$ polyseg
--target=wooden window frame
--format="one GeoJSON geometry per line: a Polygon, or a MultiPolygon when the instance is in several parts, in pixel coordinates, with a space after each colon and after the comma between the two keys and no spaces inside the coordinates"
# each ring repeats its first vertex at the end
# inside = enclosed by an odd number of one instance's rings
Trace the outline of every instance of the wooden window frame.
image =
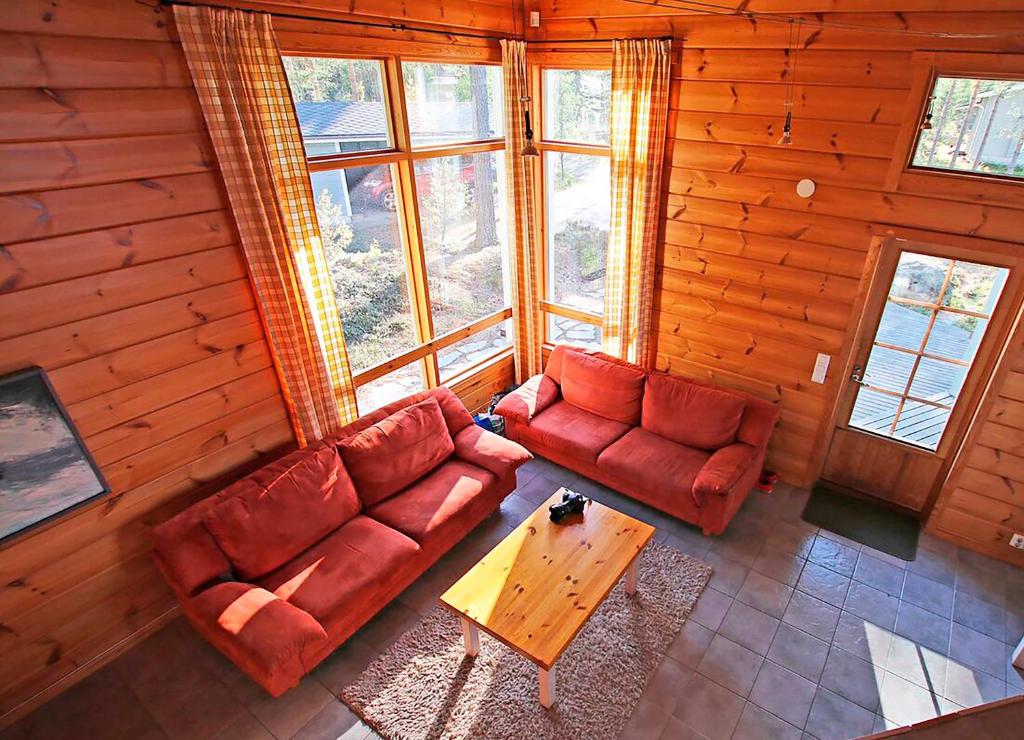
{"type": "Polygon", "coordinates": [[[906,109],[885,184],[887,191],[1002,205],[1024,206],[1024,179],[969,172],[916,167],[912,163],[922,124],[929,107],[931,95],[938,76],[1024,81],[1024,60],[1019,55],[947,52],[913,52],[912,57],[913,74],[906,109]]]}
{"type": "Polygon", "coordinates": [[[455,156],[505,150],[505,138],[477,140],[439,146],[412,146],[402,71],[402,62],[421,62],[437,64],[500,66],[500,62],[455,56],[442,58],[398,52],[375,54],[348,53],[332,49],[291,48],[283,43],[281,53],[283,57],[304,57],[378,61],[381,65],[384,103],[392,147],[365,152],[350,152],[306,157],[309,172],[342,171],[357,167],[390,166],[397,201],[396,212],[406,270],[407,287],[416,334],[417,344],[406,351],[353,374],[353,384],[356,389],[417,362],[426,389],[468,381],[496,363],[512,356],[513,348],[500,349],[442,382],[438,358],[440,351],[510,318],[513,311],[509,305],[440,336],[435,335],[431,305],[427,264],[415,182],[415,164],[420,161],[455,156]]]}
{"type": "Polygon", "coordinates": [[[534,240],[539,253],[538,257],[540,292],[540,312],[543,328],[543,345],[549,349],[555,345],[549,336],[549,314],[597,326],[603,330],[604,316],[554,302],[549,294],[548,236],[549,232],[545,164],[545,152],[555,152],[610,157],[611,146],[568,142],[546,139],[544,135],[544,73],[548,70],[611,70],[610,54],[598,52],[580,52],[570,55],[549,55],[542,52],[531,56],[530,71],[531,96],[534,103],[531,107],[536,146],[540,153],[534,163],[534,205],[536,214],[534,240]]]}

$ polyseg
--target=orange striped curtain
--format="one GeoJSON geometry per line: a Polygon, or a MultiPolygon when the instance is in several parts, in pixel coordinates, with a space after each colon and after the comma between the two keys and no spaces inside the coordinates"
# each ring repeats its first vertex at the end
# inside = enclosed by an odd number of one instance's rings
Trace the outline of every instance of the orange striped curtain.
{"type": "Polygon", "coordinates": [[[543,339],[539,300],[539,255],[535,247],[534,168],[531,160],[520,156],[525,142],[525,126],[522,100],[530,94],[525,41],[501,40],[503,66],[506,151],[508,186],[509,241],[514,335],[516,382],[521,383],[531,376],[540,373],[542,368],[541,347],[543,339]]]}
{"type": "Polygon", "coordinates": [[[609,353],[649,368],[654,364],[652,335],[656,245],[660,207],[660,190],[667,124],[671,58],[671,42],[667,40],[616,40],[613,44],[610,141],[611,149],[611,214],[604,302],[603,348],[609,353]]]}
{"type": "Polygon", "coordinates": [[[216,152],[278,375],[300,445],[323,437],[357,416],[355,396],[342,328],[317,223],[310,180],[296,115],[277,43],[268,14],[175,5],[175,20],[189,67],[216,152]]]}

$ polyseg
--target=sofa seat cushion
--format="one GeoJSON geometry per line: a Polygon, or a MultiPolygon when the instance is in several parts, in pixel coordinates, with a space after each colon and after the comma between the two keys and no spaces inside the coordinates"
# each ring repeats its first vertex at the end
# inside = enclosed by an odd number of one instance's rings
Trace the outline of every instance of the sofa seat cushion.
{"type": "Polygon", "coordinates": [[[339,443],[338,447],[364,504],[369,507],[386,499],[402,490],[443,463],[454,451],[454,444],[437,400],[430,398],[397,412],[339,443]]]}
{"type": "Polygon", "coordinates": [[[727,391],[694,383],[662,373],[652,373],[647,379],[643,401],[642,428],[683,445],[708,450],[715,450],[728,445],[735,441],[746,403],[743,397],[727,391]]]}
{"type": "Polygon", "coordinates": [[[471,526],[476,523],[473,514],[481,507],[491,508],[495,504],[484,495],[484,490],[496,488],[497,479],[494,474],[473,464],[459,460],[451,460],[397,495],[368,510],[367,515],[404,534],[424,547],[433,549],[442,540],[454,540],[453,532],[463,532],[462,523],[473,519],[471,526]]]}
{"type": "Polygon", "coordinates": [[[595,462],[602,451],[624,435],[631,429],[629,425],[602,417],[584,410],[563,400],[555,403],[537,417],[522,433],[525,440],[533,440],[543,447],[559,449],[568,456],[591,463],[595,462]]]}
{"type": "Polygon", "coordinates": [[[561,392],[564,399],[572,404],[593,414],[628,425],[637,425],[640,421],[646,373],[638,367],[615,362],[577,351],[566,351],[562,359],[561,374],[561,392]]]}
{"type": "Polygon", "coordinates": [[[202,514],[203,523],[233,566],[238,576],[248,580],[261,576],[281,566],[357,515],[361,505],[352,482],[333,445],[316,443],[290,454],[274,465],[239,481],[226,489],[223,500],[202,514]]]}
{"type": "Polygon", "coordinates": [[[684,446],[640,428],[635,428],[602,453],[598,459],[598,468],[625,482],[641,492],[647,500],[666,511],[694,508],[693,487],[696,477],[711,455],[706,451],[684,446]]]}
{"type": "Polygon", "coordinates": [[[390,577],[418,559],[421,551],[418,545],[403,534],[365,515],[359,515],[286,565],[262,579],[261,585],[282,599],[309,613],[324,625],[336,625],[344,620],[344,612],[354,604],[374,600],[379,593],[386,590],[385,585],[390,577]]]}

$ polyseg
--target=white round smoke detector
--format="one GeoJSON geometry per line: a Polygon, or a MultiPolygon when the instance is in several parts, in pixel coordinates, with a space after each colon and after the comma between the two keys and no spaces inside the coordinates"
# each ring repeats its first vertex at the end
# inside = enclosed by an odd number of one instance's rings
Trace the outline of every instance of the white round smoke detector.
{"type": "Polygon", "coordinates": [[[803,198],[808,198],[812,196],[816,189],[816,185],[814,181],[809,179],[801,179],[796,186],[796,191],[799,196],[803,198]]]}

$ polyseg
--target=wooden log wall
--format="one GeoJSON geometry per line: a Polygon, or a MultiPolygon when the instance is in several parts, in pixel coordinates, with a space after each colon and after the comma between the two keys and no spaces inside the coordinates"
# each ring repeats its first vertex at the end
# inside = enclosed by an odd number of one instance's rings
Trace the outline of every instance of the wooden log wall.
{"type": "MultiPolygon", "coordinates": [[[[679,50],[672,86],[656,308],[658,367],[745,390],[778,403],[782,413],[768,463],[791,481],[805,486],[817,476],[816,454],[831,432],[826,423],[841,385],[835,375],[855,317],[851,313],[875,224],[913,227],[943,234],[983,236],[1020,244],[1021,200],[996,206],[979,203],[968,182],[956,197],[886,191],[884,187],[900,124],[920,103],[909,99],[913,50],[1024,52],[1024,8],[1015,0],[757,0],[741,4],[756,12],[805,14],[798,54],[788,53],[790,25],[763,18],[718,17],[622,0],[525,0],[526,8],[541,12],[541,28],[529,30],[536,55],[555,67],[559,58],[571,63],[597,51],[610,61],[607,44],[558,44],[558,40],[672,34],[679,50]],[[1015,32],[993,39],[954,39],[814,27],[814,20],[916,31],[1015,32]],[[787,79],[794,81],[793,145],[780,147],[787,79]],[[833,355],[832,370],[826,386],[809,382],[818,352],[833,355]],[[795,185],[802,178],[814,179],[818,191],[808,200],[796,196],[795,185]]],[[[931,526],[960,532],[970,545],[1005,559],[1017,556],[1005,544],[1012,521],[1020,530],[1021,511],[999,494],[989,502],[945,495],[931,526]]],[[[1010,435],[1012,424],[992,421],[987,448],[968,451],[977,469],[996,476],[1020,459],[994,456],[993,451],[1024,455],[1017,440],[994,445],[993,434],[1010,435]]],[[[990,477],[986,482],[1012,488],[1018,508],[1024,489],[990,477]]],[[[1012,391],[999,408],[1016,413],[1012,391]]]]}
{"type": "MultiPolygon", "coordinates": [[[[295,443],[237,244],[237,236],[201,112],[169,13],[135,0],[0,0],[0,373],[42,365],[113,488],[114,494],[0,547],[0,728],[85,675],[171,615],[174,602],[151,562],[149,527],[295,443]]],[[[432,4],[428,14],[412,10],[429,4],[373,1],[378,10],[417,19],[505,27],[507,5],[480,1],[432,4]]],[[[511,383],[511,359],[456,387],[472,408],[484,405],[495,390],[511,383]]],[[[445,36],[429,35],[440,55],[445,36]]],[[[359,18],[364,2],[347,3],[359,18]]],[[[495,44],[480,55],[493,58],[495,44]]]]}

